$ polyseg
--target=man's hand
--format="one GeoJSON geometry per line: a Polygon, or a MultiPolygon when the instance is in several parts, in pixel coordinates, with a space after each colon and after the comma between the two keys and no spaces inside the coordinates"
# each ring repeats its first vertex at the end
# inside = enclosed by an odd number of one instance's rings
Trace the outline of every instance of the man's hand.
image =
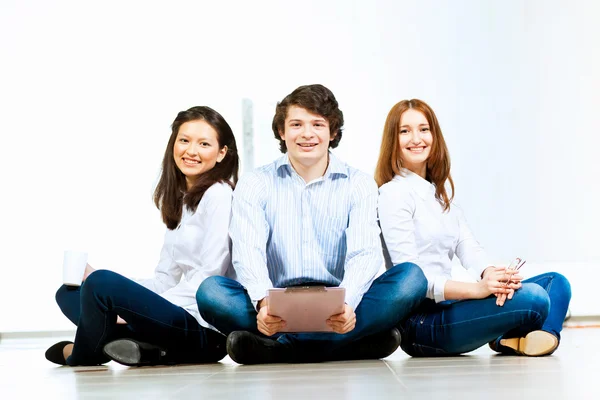
{"type": "Polygon", "coordinates": [[[344,334],[351,331],[355,328],[356,322],[356,315],[352,309],[348,304],[345,304],[343,312],[339,314],[333,315],[326,321],[328,326],[332,328],[334,332],[344,334]]]}
{"type": "Polygon", "coordinates": [[[283,329],[286,325],[286,322],[279,317],[270,315],[268,313],[268,298],[263,298],[258,304],[259,310],[257,316],[257,326],[259,331],[267,336],[271,336],[283,329]]]}

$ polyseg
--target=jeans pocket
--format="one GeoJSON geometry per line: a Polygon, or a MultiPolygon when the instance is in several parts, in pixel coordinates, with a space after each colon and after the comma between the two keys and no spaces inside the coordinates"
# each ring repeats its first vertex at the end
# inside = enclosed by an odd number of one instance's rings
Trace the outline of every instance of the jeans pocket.
{"type": "Polygon", "coordinates": [[[404,324],[404,332],[401,343],[401,348],[409,355],[413,357],[423,357],[444,356],[448,354],[444,349],[437,347],[433,347],[438,344],[435,341],[435,335],[432,331],[433,315],[426,312],[418,312],[410,317],[404,324]],[[430,345],[421,344],[424,342],[430,345]]]}

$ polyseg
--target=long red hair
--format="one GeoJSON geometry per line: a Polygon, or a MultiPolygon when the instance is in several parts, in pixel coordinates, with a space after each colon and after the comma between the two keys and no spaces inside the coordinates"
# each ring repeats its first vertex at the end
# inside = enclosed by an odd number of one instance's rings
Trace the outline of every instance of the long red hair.
{"type": "Polygon", "coordinates": [[[413,109],[422,113],[428,121],[433,140],[431,149],[426,168],[426,180],[434,184],[436,188],[435,196],[439,203],[444,207],[444,211],[449,210],[451,202],[454,196],[454,184],[450,172],[451,163],[449,153],[436,116],[430,106],[418,99],[402,100],[391,108],[387,116],[383,132],[379,156],[375,172],[375,179],[379,187],[390,181],[397,175],[401,175],[403,164],[399,142],[400,125],[402,114],[409,109],[413,109]],[[446,180],[449,184],[452,192],[450,197],[446,190],[446,180]]]}

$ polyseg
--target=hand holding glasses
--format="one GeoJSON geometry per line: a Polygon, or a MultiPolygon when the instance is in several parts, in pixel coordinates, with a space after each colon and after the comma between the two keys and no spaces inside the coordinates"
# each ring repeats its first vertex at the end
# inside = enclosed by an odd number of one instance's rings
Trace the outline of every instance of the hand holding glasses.
{"type": "MultiPolygon", "coordinates": [[[[526,263],[526,261],[518,257],[512,261],[506,269],[503,280],[504,286],[507,287],[511,284],[516,284],[520,281],[514,281],[510,278],[526,263]]],[[[509,301],[513,297],[515,289],[510,289],[510,293],[507,294],[505,293],[497,295],[496,304],[501,307],[508,298],[509,301]]]]}
{"type": "MultiPolygon", "coordinates": [[[[518,271],[526,262],[527,261],[522,259],[518,257],[517,257],[510,263],[506,271],[511,270],[518,271]]],[[[516,283],[511,280],[507,278],[506,278],[505,283],[504,281],[505,285],[506,286],[511,283],[516,283]]],[[[506,273],[505,276],[506,277],[506,273]]]]}

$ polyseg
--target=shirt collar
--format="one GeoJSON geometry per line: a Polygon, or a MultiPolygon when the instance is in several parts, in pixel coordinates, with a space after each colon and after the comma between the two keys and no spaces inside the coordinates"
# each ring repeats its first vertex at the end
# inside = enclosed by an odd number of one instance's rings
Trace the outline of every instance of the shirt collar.
{"type": "Polygon", "coordinates": [[[394,177],[393,180],[403,180],[409,183],[410,185],[417,193],[421,198],[426,199],[431,198],[431,194],[435,195],[436,189],[435,185],[420,176],[405,168],[401,168],[401,174],[394,177]]]}
{"type": "MultiPolygon", "coordinates": [[[[323,177],[325,179],[334,177],[336,175],[348,176],[346,165],[339,159],[329,151],[329,164],[325,173],[323,177]]],[[[283,167],[290,173],[294,170],[289,160],[289,155],[285,154],[276,161],[275,166],[278,171],[283,167]]]]}
{"type": "Polygon", "coordinates": [[[284,154],[284,155],[278,158],[275,163],[275,168],[278,172],[283,166],[287,166],[291,169],[292,169],[291,165],[289,161],[289,158],[287,154],[284,154]]]}
{"type": "Polygon", "coordinates": [[[329,152],[329,165],[325,173],[325,177],[327,178],[333,175],[342,175],[347,178],[348,174],[346,165],[340,159],[336,157],[333,153],[329,152]]]}

